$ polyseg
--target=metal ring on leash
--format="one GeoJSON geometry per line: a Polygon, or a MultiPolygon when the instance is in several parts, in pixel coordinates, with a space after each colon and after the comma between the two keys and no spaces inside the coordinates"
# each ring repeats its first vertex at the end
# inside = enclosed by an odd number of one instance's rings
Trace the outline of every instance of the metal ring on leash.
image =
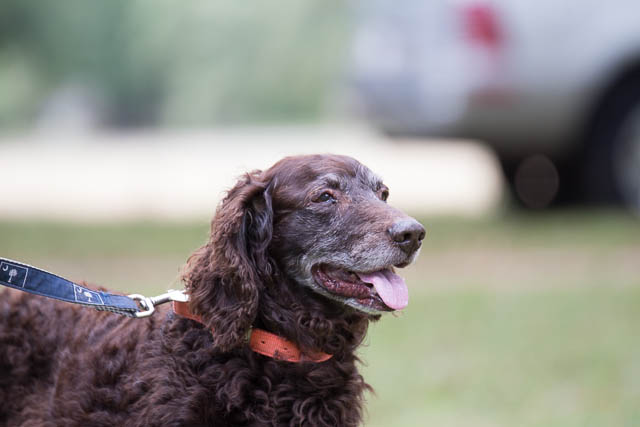
{"type": "Polygon", "coordinates": [[[132,294],[127,296],[137,302],[145,310],[134,313],[136,318],[141,318],[150,316],[154,313],[156,304],[158,305],[173,301],[177,301],[184,302],[188,301],[188,296],[183,290],[170,290],[166,293],[153,297],[146,297],[140,294],[132,294]]]}
{"type": "Polygon", "coordinates": [[[136,318],[141,318],[150,316],[155,312],[155,307],[150,297],[144,297],[146,296],[139,294],[131,294],[127,296],[137,302],[145,310],[134,313],[136,318]]]}

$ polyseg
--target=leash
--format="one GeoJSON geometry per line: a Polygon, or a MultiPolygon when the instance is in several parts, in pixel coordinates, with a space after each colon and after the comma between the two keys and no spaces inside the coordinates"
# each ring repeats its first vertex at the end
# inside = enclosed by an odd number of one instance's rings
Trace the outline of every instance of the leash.
{"type": "Polygon", "coordinates": [[[5,258],[0,258],[0,284],[14,289],[71,303],[93,308],[100,311],[107,311],[130,317],[144,317],[151,307],[147,306],[144,297],[137,295],[128,296],[111,294],[105,292],[92,290],[67,280],[56,275],[29,265],[5,258]],[[144,310],[140,309],[135,299],[140,300],[144,310]]]}
{"type": "MultiPolygon", "coordinates": [[[[0,258],[0,284],[18,290],[67,302],[93,308],[99,311],[107,311],[134,318],[141,318],[151,316],[154,312],[156,306],[169,302],[173,302],[173,310],[176,314],[203,324],[200,317],[191,313],[188,304],[188,296],[183,290],[170,290],[166,293],[153,297],[146,297],[140,294],[118,295],[105,292],[92,290],[41,269],[6,258],[0,258]]],[[[321,352],[313,353],[303,353],[294,343],[267,331],[257,328],[251,328],[248,335],[248,344],[254,352],[279,360],[291,362],[324,362],[333,356],[321,352]]]]}

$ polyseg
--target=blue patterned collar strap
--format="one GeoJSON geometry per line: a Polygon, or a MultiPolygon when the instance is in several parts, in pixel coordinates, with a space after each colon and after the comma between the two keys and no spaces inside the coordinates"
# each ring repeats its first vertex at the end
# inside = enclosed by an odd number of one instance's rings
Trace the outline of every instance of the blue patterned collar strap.
{"type": "Polygon", "coordinates": [[[5,258],[0,258],[0,284],[12,288],[34,294],[94,308],[101,311],[108,311],[131,317],[140,317],[136,314],[141,311],[134,299],[123,295],[118,295],[92,290],[35,267],[5,258]]]}

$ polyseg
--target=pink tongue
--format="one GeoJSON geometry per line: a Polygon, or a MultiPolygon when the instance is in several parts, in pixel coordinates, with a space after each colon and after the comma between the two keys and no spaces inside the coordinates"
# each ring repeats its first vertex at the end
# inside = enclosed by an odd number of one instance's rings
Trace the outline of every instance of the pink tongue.
{"type": "Polygon", "coordinates": [[[356,273],[362,281],[373,284],[378,294],[387,306],[395,310],[400,310],[408,305],[408,289],[403,279],[388,269],[384,269],[373,273],[356,273]]]}

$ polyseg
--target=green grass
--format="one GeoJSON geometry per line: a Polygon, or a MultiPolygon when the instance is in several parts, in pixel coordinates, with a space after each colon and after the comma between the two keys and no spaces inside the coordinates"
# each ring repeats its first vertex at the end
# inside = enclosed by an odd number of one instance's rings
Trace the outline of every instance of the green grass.
{"type": "Polygon", "coordinates": [[[444,248],[490,246],[502,246],[554,248],[583,247],[617,247],[640,244],[640,223],[637,217],[620,211],[606,210],[588,213],[571,210],[555,212],[549,215],[527,214],[496,216],[481,220],[467,220],[456,218],[427,218],[422,221],[429,231],[427,244],[423,249],[439,251],[444,248]]]}
{"type": "Polygon", "coordinates": [[[377,391],[377,395],[369,398],[368,426],[420,426],[424,425],[471,426],[637,426],[640,421],[640,343],[637,339],[640,322],[640,289],[609,290],[591,289],[528,291],[513,293],[478,291],[437,292],[415,295],[406,313],[398,319],[385,319],[371,328],[367,346],[361,353],[367,364],[364,374],[377,391]]]}
{"type": "MultiPolygon", "coordinates": [[[[419,261],[403,273],[410,288],[410,306],[397,316],[389,315],[371,326],[366,344],[360,351],[363,375],[376,388],[376,395],[367,395],[367,426],[640,426],[640,223],[637,219],[618,212],[569,212],[540,215],[514,215],[483,220],[424,218],[429,234],[419,261]]],[[[209,225],[205,222],[193,224],[133,223],[88,225],[0,222],[0,254],[37,265],[72,279],[81,279],[122,290],[152,294],[176,285],[177,274],[186,257],[205,240],[209,225]]]]}

